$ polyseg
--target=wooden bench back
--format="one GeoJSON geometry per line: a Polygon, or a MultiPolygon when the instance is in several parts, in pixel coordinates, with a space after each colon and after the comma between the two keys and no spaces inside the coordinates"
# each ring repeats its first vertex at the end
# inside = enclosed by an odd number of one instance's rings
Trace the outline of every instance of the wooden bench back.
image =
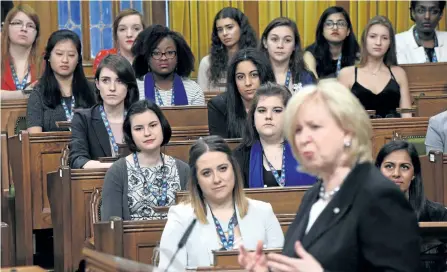
{"type": "Polygon", "coordinates": [[[209,134],[208,129],[208,114],[206,106],[174,106],[172,107],[163,107],[162,110],[170,125],[173,133],[172,134],[171,140],[187,140],[196,139],[203,136],[207,136],[209,134]]]}
{"type": "Polygon", "coordinates": [[[33,230],[52,228],[50,209],[47,193],[47,173],[58,169],[60,162],[61,152],[64,147],[71,140],[71,133],[67,132],[50,132],[29,134],[26,130],[10,138],[8,142],[10,153],[10,159],[15,189],[16,211],[16,219],[17,233],[21,233],[17,237],[17,260],[19,265],[29,265],[33,264],[33,230]]]}
{"type": "Polygon", "coordinates": [[[5,131],[9,135],[13,135],[18,134],[18,124],[20,125],[24,123],[23,121],[26,117],[27,105],[28,99],[22,99],[18,100],[2,100],[0,108],[1,108],[1,131],[5,131]]]}
{"type": "Polygon", "coordinates": [[[414,97],[420,96],[422,94],[429,96],[439,95],[446,94],[447,90],[447,77],[445,76],[447,73],[447,63],[443,63],[438,63],[409,64],[401,65],[401,66],[406,72],[409,83],[410,94],[414,97]]]}
{"type": "MultiPolygon", "coordinates": [[[[275,214],[295,214],[297,211],[303,197],[305,193],[311,186],[300,186],[298,187],[285,187],[281,188],[277,187],[259,188],[253,188],[243,189],[247,197],[253,199],[262,201],[270,203],[272,207],[275,214]]],[[[189,193],[186,191],[180,191],[176,193],[176,203],[179,203],[187,199],[189,193]]]]}
{"type": "Polygon", "coordinates": [[[419,96],[414,98],[414,104],[416,108],[416,115],[414,116],[421,117],[431,117],[437,114],[447,110],[447,94],[443,94],[445,95],[429,96],[419,96]]]}
{"type": "Polygon", "coordinates": [[[90,205],[92,193],[98,188],[102,188],[105,174],[107,169],[76,169],[72,170],[67,167],[62,167],[58,170],[48,174],[48,196],[50,201],[51,211],[51,216],[53,223],[53,231],[55,262],[55,271],[75,271],[81,258],[81,251],[87,239],[92,237],[92,228],[90,212],[90,205]]]}
{"type": "Polygon", "coordinates": [[[151,266],[115,256],[113,255],[103,253],[86,248],[81,251],[86,264],[86,271],[95,272],[114,272],[118,271],[123,272],[146,272],[154,270],[151,266]]]}
{"type": "Polygon", "coordinates": [[[417,117],[413,118],[391,118],[375,119],[371,120],[373,131],[372,144],[373,158],[375,158],[382,147],[386,143],[392,140],[397,135],[403,139],[414,137],[418,137],[425,138],[428,126],[428,117],[417,117]]]}

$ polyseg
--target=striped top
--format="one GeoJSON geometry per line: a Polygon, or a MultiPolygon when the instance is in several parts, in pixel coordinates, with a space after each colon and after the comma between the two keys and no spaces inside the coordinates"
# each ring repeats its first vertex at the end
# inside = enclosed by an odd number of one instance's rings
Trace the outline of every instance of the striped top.
{"type": "MultiPolygon", "coordinates": [[[[198,84],[194,81],[187,78],[182,78],[188,101],[188,105],[192,105],[205,106],[205,101],[204,94],[202,90],[198,84]]],[[[171,106],[172,89],[168,90],[161,90],[160,95],[163,102],[163,106],[171,106]]],[[[144,78],[143,80],[137,80],[138,87],[139,91],[140,100],[146,99],[145,98],[144,78]]],[[[156,98],[155,103],[160,106],[156,98]]]]}

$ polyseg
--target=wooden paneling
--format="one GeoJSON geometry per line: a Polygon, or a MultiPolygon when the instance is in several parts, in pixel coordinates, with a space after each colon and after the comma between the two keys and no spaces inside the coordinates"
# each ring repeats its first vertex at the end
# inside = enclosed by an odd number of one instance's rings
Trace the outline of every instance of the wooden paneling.
{"type": "Polygon", "coordinates": [[[21,234],[17,236],[17,260],[19,265],[29,265],[33,263],[33,242],[32,233],[34,229],[44,229],[52,227],[50,210],[47,196],[46,183],[47,172],[58,170],[61,152],[64,147],[71,139],[71,132],[50,132],[30,134],[23,130],[21,133],[10,138],[10,156],[13,178],[15,181],[16,209],[16,232],[21,234]]]}
{"type": "Polygon", "coordinates": [[[443,95],[431,96],[422,96],[414,97],[414,105],[416,108],[416,116],[421,117],[430,117],[440,113],[447,110],[447,94],[443,95]]]}
{"type": "Polygon", "coordinates": [[[82,252],[84,258],[86,262],[86,267],[87,271],[94,272],[113,272],[117,271],[126,272],[141,272],[152,271],[154,267],[140,263],[122,258],[117,257],[113,255],[103,253],[85,248],[82,252]]]}
{"type": "Polygon", "coordinates": [[[107,169],[81,169],[71,170],[67,167],[62,167],[57,171],[48,174],[48,196],[50,200],[51,210],[51,215],[53,223],[55,258],[55,271],[74,271],[81,258],[81,251],[85,242],[88,238],[92,237],[92,233],[90,221],[89,206],[91,195],[95,188],[102,189],[104,177],[107,169]]]}
{"type": "Polygon", "coordinates": [[[20,100],[11,100],[1,101],[1,131],[5,131],[9,136],[16,135],[15,130],[17,122],[20,117],[26,118],[27,105],[28,99],[22,99],[20,100]]]}

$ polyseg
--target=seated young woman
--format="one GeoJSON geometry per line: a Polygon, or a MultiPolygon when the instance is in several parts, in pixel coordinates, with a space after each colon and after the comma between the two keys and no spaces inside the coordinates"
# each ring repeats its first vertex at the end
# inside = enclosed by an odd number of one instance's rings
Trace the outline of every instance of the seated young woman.
{"type": "MultiPolygon", "coordinates": [[[[405,72],[401,67],[397,66],[395,36],[392,24],[385,16],[376,16],[369,21],[363,32],[361,40],[361,54],[359,66],[350,66],[342,69],[338,78],[340,82],[350,89],[353,93],[360,101],[366,110],[375,110],[377,117],[381,118],[396,117],[400,116],[395,109],[400,108],[411,108],[411,101],[407,77],[405,72]]],[[[401,117],[411,117],[411,113],[404,113],[401,117]]]]}
{"type": "Polygon", "coordinates": [[[138,80],[138,85],[140,93],[140,99],[148,99],[155,102],[159,106],[200,105],[205,105],[204,94],[199,85],[194,81],[188,78],[193,70],[195,61],[194,56],[189,46],[181,34],[177,33],[162,25],[152,25],[141,32],[138,36],[132,48],[132,52],[135,57],[133,64],[134,71],[138,80]]]}
{"type": "Polygon", "coordinates": [[[72,122],[72,138],[70,148],[70,167],[75,169],[84,168],[107,168],[111,166],[111,163],[102,163],[97,160],[101,157],[115,157],[118,153],[118,143],[123,143],[123,124],[127,109],[135,102],[139,100],[139,94],[135,76],[131,65],[124,57],[117,55],[108,55],[102,61],[96,70],[95,77],[96,89],[98,104],[89,109],[78,110],[74,115],[72,122]]]}
{"type": "Polygon", "coordinates": [[[307,47],[303,57],[309,68],[312,71],[317,75],[319,79],[337,77],[341,69],[345,67],[354,65],[358,57],[360,49],[354,33],[349,15],[343,7],[333,6],[328,8],[323,12],[317,25],[316,32],[315,42],[307,47]]]}
{"type": "Polygon", "coordinates": [[[282,17],[282,18],[273,19],[265,29],[261,37],[260,49],[269,59],[275,75],[276,83],[286,86],[292,93],[297,91],[306,85],[315,83],[316,81],[314,74],[309,70],[307,64],[304,62],[299,33],[296,23],[290,19],[282,17]]]}
{"type": "Polygon", "coordinates": [[[35,88],[31,92],[28,100],[27,111],[27,130],[32,133],[39,132],[58,131],[67,129],[57,127],[55,122],[62,121],[71,121],[74,113],[74,108],[91,108],[95,103],[95,98],[92,84],[89,83],[84,74],[82,63],[82,54],[81,42],[77,34],[70,30],[58,30],[49,37],[44,56],[45,64],[45,69],[35,88]]]}
{"type": "Polygon", "coordinates": [[[212,35],[211,36],[211,45],[210,54],[202,58],[199,66],[198,75],[198,83],[204,92],[213,91],[226,91],[226,74],[231,58],[240,50],[249,47],[256,47],[257,43],[257,37],[255,32],[249,22],[248,18],[243,12],[236,8],[232,7],[225,7],[217,13],[214,19],[212,35]]]}
{"type": "Polygon", "coordinates": [[[375,164],[385,176],[398,185],[400,189],[406,196],[415,212],[419,222],[442,221],[447,221],[447,209],[441,204],[429,200],[425,198],[424,193],[421,166],[417,150],[413,144],[403,141],[391,141],[382,147],[377,156],[375,164]]]}
{"type": "Polygon", "coordinates": [[[198,140],[191,148],[189,154],[189,163],[191,170],[191,178],[188,187],[189,197],[187,201],[171,207],[168,214],[168,219],[160,241],[160,257],[159,268],[166,269],[170,259],[177,248],[178,243],[193,219],[198,221],[185,245],[178,253],[171,271],[184,271],[186,267],[205,267],[214,265],[212,250],[228,250],[235,249],[242,245],[246,248],[255,249],[259,240],[265,241],[266,248],[278,248],[283,246],[284,240],[283,232],[270,204],[265,202],[249,199],[244,195],[242,175],[235,159],[231,154],[231,150],[223,138],[216,136],[208,136],[198,140]]]}
{"type": "Polygon", "coordinates": [[[22,99],[28,97],[23,90],[31,90],[37,81],[39,70],[39,66],[37,62],[36,54],[40,33],[40,24],[38,15],[31,7],[25,4],[20,4],[11,9],[6,16],[1,32],[2,37],[1,62],[1,100],[22,99]]]}
{"type": "Polygon", "coordinates": [[[227,91],[211,99],[208,103],[208,123],[210,135],[218,135],[224,138],[239,138],[243,137],[244,132],[247,121],[247,113],[251,105],[254,95],[261,84],[275,81],[275,77],[270,64],[264,55],[255,49],[251,48],[247,48],[239,51],[234,57],[228,70],[227,81],[227,91]]]}
{"type": "Polygon", "coordinates": [[[248,116],[248,123],[246,127],[247,131],[241,145],[233,153],[241,168],[244,178],[244,187],[249,188],[257,188],[262,187],[311,185],[316,182],[316,178],[305,173],[297,172],[298,163],[293,156],[289,144],[284,138],[283,132],[284,112],[291,95],[288,89],[283,86],[271,83],[267,83],[260,86],[255,95],[248,116]]]}
{"type": "Polygon", "coordinates": [[[141,100],[131,105],[124,120],[123,128],[124,138],[132,154],[122,158],[112,164],[107,172],[104,181],[101,212],[102,220],[107,221],[112,216],[116,216],[126,220],[143,220],[162,219],[166,218],[166,213],[158,213],[154,207],[171,206],[175,201],[175,192],[186,189],[187,181],[189,177],[189,168],[186,163],[161,152],[161,147],[169,142],[171,135],[171,127],[159,107],[150,100],[141,100]]]}
{"type": "Polygon", "coordinates": [[[116,54],[120,55],[124,57],[132,64],[134,57],[131,51],[134,42],[138,35],[145,27],[144,21],[143,17],[141,13],[134,9],[126,9],[119,12],[115,18],[113,24],[113,41],[116,48],[108,49],[104,49],[98,52],[93,63],[93,73],[96,73],[96,71],[103,58],[111,54],[115,55],[116,54]]]}

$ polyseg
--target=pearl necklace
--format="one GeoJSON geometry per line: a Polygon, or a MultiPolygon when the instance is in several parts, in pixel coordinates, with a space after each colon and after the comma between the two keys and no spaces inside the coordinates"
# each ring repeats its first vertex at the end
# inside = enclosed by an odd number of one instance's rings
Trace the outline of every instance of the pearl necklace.
{"type": "Polygon", "coordinates": [[[338,186],[331,191],[327,192],[326,193],[325,189],[323,185],[321,185],[319,194],[320,198],[324,200],[324,201],[328,201],[329,200],[340,190],[340,186],[338,186]]]}

